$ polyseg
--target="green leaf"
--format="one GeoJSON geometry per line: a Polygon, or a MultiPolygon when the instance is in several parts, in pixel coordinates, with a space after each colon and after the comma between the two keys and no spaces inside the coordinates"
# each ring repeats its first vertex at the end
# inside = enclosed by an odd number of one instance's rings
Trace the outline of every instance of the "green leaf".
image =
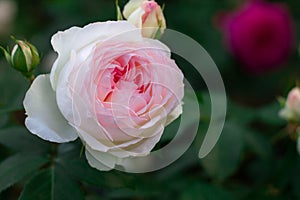
{"type": "Polygon", "coordinates": [[[79,159],[79,153],[77,159],[67,160],[62,161],[63,166],[71,176],[81,182],[93,185],[108,188],[119,188],[124,187],[124,181],[122,177],[123,176],[118,176],[117,174],[109,172],[102,172],[95,169],[88,165],[87,161],[83,158],[79,159]]]}
{"type": "Polygon", "coordinates": [[[79,186],[63,172],[60,168],[56,166],[52,166],[33,177],[25,187],[20,197],[20,200],[76,200],[80,200],[84,199],[83,194],[79,186]]]}
{"type": "Polygon", "coordinates": [[[65,170],[68,174],[78,181],[96,186],[99,186],[112,189],[113,188],[117,188],[124,187],[124,185],[128,186],[132,185],[132,177],[128,174],[124,173],[112,172],[102,172],[91,167],[86,160],[84,156],[80,157],[80,153],[82,145],[82,142],[72,142],[74,143],[61,144],[58,149],[58,156],[57,161],[65,170]]]}
{"type": "Polygon", "coordinates": [[[226,191],[222,189],[206,183],[202,183],[200,182],[190,186],[185,190],[184,191],[181,196],[180,199],[185,200],[187,199],[192,200],[221,200],[219,199],[226,200],[233,200],[233,197],[226,191]]]}
{"type": "Polygon", "coordinates": [[[234,121],[239,124],[242,125],[247,125],[252,122],[255,118],[257,113],[252,109],[248,107],[243,106],[235,103],[229,100],[228,103],[228,110],[227,117],[231,120],[229,121],[234,121]],[[248,114],[245,114],[246,113],[248,114]]]}
{"type": "Polygon", "coordinates": [[[20,181],[24,178],[34,173],[43,165],[47,162],[47,159],[36,155],[21,154],[17,154],[17,155],[12,156],[0,163],[0,192],[1,192],[16,183],[20,181]]]}
{"type": "Polygon", "coordinates": [[[295,168],[293,174],[293,186],[292,184],[294,194],[296,198],[296,199],[300,199],[300,175],[299,171],[300,167],[300,159],[298,156],[297,161],[297,165],[296,163],[295,168]]]}
{"type": "Polygon", "coordinates": [[[201,160],[202,164],[206,171],[210,176],[218,181],[222,181],[234,173],[238,168],[241,158],[243,147],[244,146],[243,129],[236,124],[227,122],[224,127],[223,131],[218,142],[211,152],[205,158],[201,160]]]}
{"type": "Polygon", "coordinates": [[[273,152],[272,151],[272,147],[270,141],[263,133],[251,131],[245,131],[245,142],[247,147],[249,147],[249,151],[250,150],[255,153],[263,159],[266,159],[271,158],[273,152]]]}
{"type": "Polygon", "coordinates": [[[8,123],[9,119],[9,115],[7,114],[0,113],[0,127],[2,127],[6,125],[8,123]]]}
{"type": "Polygon", "coordinates": [[[14,111],[23,109],[23,107],[22,103],[26,92],[29,86],[29,82],[19,73],[12,68],[8,66],[2,62],[0,62],[0,88],[1,92],[0,99],[0,113],[2,113],[14,111]]]}
{"type": "Polygon", "coordinates": [[[0,144],[1,144],[11,149],[16,151],[29,152],[35,152],[35,153],[47,151],[50,147],[50,143],[47,142],[30,133],[26,128],[19,126],[14,126],[16,127],[11,127],[3,129],[0,129],[0,144]]]}
{"type": "Polygon", "coordinates": [[[281,108],[280,103],[277,102],[279,101],[274,101],[274,102],[257,110],[257,118],[258,118],[262,121],[266,123],[270,124],[279,125],[277,126],[283,125],[286,123],[285,120],[281,119],[278,114],[281,108]]]}

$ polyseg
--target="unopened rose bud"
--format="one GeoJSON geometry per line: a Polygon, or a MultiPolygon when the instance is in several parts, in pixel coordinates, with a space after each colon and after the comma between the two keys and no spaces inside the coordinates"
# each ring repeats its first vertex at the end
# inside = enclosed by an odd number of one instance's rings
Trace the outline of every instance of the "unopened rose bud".
{"type": "Polygon", "coordinates": [[[26,41],[19,40],[15,40],[16,43],[10,55],[9,54],[5,49],[1,48],[2,49],[9,64],[15,69],[19,71],[25,76],[28,78],[31,78],[34,69],[36,68],[40,61],[40,58],[37,49],[33,45],[26,41]]]}
{"type": "Polygon", "coordinates": [[[155,1],[143,0],[130,0],[125,6],[123,12],[124,17],[128,20],[127,21],[139,28],[142,28],[142,35],[145,37],[151,38],[155,38],[162,34],[164,31],[166,27],[166,22],[161,8],[155,1]]]}
{"type": "Polygon", "coordinates": [[[284,119],[291,122],[300,122],[300,88],[296,87],[289,92],[287,99],[285,103],[285,107],[280,111],[279,115],[284,119]]]}

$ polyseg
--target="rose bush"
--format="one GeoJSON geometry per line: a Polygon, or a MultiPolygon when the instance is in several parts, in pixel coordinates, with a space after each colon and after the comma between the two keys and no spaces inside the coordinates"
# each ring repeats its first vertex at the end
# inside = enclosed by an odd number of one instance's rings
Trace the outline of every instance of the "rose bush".
{"type": "Polygon", "coordinates": [[[163,134],[164,127],[178,117],[182,111],[182,99],[184,94],[183,75],[175,63],[170,57],[170,50],[159,41],[142,37],[139,29],[126,21],[108,22],[90,24],[82,28],[73,27],[63,32],[59,32],[52,37],[51,43],[58,56],[49,75],[41,75],[36,78],[27,93],[24,100],[24,107],[28,116],[25,122],[27,128],[34,134],[46,140],[59,143],[73,141],[79,136],[86,148],[86,156],[90,165],[100,170],[109,170],[118,165],[123,166],[126,170],[126,158],[148,155],[163,134]]]}

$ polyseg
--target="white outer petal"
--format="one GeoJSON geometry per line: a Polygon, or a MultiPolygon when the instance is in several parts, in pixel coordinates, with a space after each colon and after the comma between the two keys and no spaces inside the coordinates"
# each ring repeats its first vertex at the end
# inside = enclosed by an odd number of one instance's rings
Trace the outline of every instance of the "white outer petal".
{"type": "Polygon", "coordinates": [[[23,103],[25,109],[28,116],[25,121],[26,127],[34,134],[45,140],[60,143],[67,142],[75,140],[78,136],[73,128],[68,123],[59,110],[56,102],[55,93],[52,89],[50,82],[49,75],[40,75],[35,79],[30,88],[27,92],[23,103]]]}
{"type": "Polygon", "coordinates": [[[171,56],[171,51],[169,47],[160,41],[155,39],[147,38],[143,38],[144,41],[146,41],[152,45],[154,50],[163,52],[167,55],[166,56],[170,58],[171,56]]]}
{"type": "Polygon", "coordinates": [[[58,53],[58,57],[53,66],[51,71],[50,78],[53,90],[56,90],[57,84],[58,79],[61,71],[64,66],[68,61],[72,50],[76,51],[77,53],[84,48],[87,55],[90,52],[96,43],[109,39],[113,37],[120,39],[118,36],[122,35],[122,37],[129,37],[136,38],[137,34],[127,34],[121,35],[124,33],[138,30],[134,26],[126,21],[109,21],[105,22],[98,22],[89,24],[83,28],[77,27],[73,27],[62,32],[61,31],[52,36],[51,43],[54,50],[58,53]]]}
{"type": "MultiPolygon", "coordinates": [[[[86,145],[86,150],[85,152],[89,165],[101,171],[108,171],[114,169],[117,165],[121,166],[125,169],[129,169],[135,167],[131,165],[136,165],[135,160],[131,160],[131,158],[138,157],[140,157],[139,156],[131,154],[126,156],[126,151],[120,152],[105,152],[97,151],[86,145]]],[[[154,145],[158,142],[160,137],[161,137],[161,133],[156,138],[154,144],[154,145]]],[[[149,162],[144,165],[151,164],[150,159],[149,162]]],[[[148,155],[148,153],[145,154],[140,156],[144,156],[148,155]]]]}
{"type": "Polygon", "coordinates": [[[94,150],[87,145],[86,146],[86,157],[88,161],[91,166],[96,168],[102,171],[107,171],[113,169],[117,163],[121,162],[122,159],[120,159],[114,156],[107,152],[103,152],[94,150]]]}
{"type": "Polygon", "coordinates": [[[166,124],[166,126],[168,125],[176,119],[182,114],[182,104],[178,105],[167,117],[166,124]]]}
{"type": "Polygon", "coordinates": [[[90,166],[91,166],[101,171],[108,171],[114,169],[107,166],[95,158],[90,152],[86,150],[85,152],[86,158],[90,166]]]}
{"type": "MultiPolygon", "coordinates": [[[[158,131],[153,137],[145,139],[138,143],[131,146],[129,146],[123,149],[121,148],[117,148],[110,150],[110,153],[115,156],[119,158],[123,158],[125,159],[129,157],[135,157],[144,156],[148,155],[155,146],[159,141],[163,133],[164,129],[162,128],[163,129],[159,130],[158,131]]],[[[124,164],[123,162],[122,166],[124,164]]]]}
{"type": "Polygon", "coordinates": [[[71,53],[70,59],[62,70],[57,83],[58,86],[56,90],[56,98],[57,104],[60,110],[63,115],[68,121],[72,123],[74,120],[73,114],[72,103],[71,95],[69,89],[69,83],[68,79],[73,69],[74,68],[78,66],[79,63],[80,65],[80,60],[77,56],[77,55],[73,50],[71,53]]]}

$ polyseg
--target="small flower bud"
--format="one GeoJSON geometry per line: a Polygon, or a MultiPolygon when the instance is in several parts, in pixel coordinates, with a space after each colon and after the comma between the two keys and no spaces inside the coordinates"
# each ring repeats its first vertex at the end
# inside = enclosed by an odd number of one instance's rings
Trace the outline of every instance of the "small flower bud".
{"type": "Polygon", "coordinates": [[[3,52],[8,63],[15,69],[20,72],[25,76],[28,78],[31,78],[34,69],[36,68],[40,61],[40,58],[37,49],[33,45],[26,41],[19,40],[15,40],[16,43],[10,55],[5,49],[1,47],[1,49],[3,52]]]}
{"type": "Polygon", "coordinates": [[[164,31],[166,27],[166,22],[161,8],[155,1],[143,0],[130,0],[125,6],[123,12],[124,17],[128,20],[127,21],[139,28],[142,28],[142,35],[145,37],[151,38],[155,38],[162,34],[164,31]]]}
{"type": "Polygon", "coordinates": [[[300,88],[296,87],[289,92],[287,99],[285,103],[285,107],[280,111],[279,115],[284,119],[291,122],[300,122],[300,88]]]}

